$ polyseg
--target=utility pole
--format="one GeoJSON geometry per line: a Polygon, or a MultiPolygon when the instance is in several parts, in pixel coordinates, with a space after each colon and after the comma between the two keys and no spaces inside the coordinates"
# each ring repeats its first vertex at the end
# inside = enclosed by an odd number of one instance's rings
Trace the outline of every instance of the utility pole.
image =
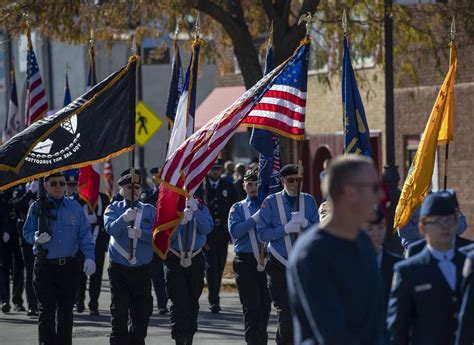
{"type": "Polygon", "coordinates": [[[395,211],[400,195],[398,185],[400,178],[398,167],[395,162],[394,118],[394,88],[393,65],[393,21],[392,10],[393,0],[384,0],[384,30],[385,62],[385,100],[386,104],[385,123],[386,144],[385,147],[386,165],[383,172],[383,180],[388,188],[389,192],[390,205],[387,210],[388,222],[388,229],[385,243],[388,249],[395,252],[401,253],[402,249],[397,234],[392,231],[393,227],[393,222],[395,211]]]}

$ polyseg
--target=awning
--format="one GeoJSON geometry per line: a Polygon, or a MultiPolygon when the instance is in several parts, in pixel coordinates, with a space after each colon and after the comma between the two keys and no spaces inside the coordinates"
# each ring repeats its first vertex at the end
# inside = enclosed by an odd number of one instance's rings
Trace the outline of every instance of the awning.
{"type": "MultiPolygon", "coordinates": [[[[206,124],[210,120],[237,100],[246,90],[244,86],[230,86],[228,87],[216,87],[211,92],[198,107],[196,110],[195,121],[195,130],[197,130],[206,124]]],[[[247,128],[240,126],[236,132],[243,132],[247,131],[247,128]]]]}

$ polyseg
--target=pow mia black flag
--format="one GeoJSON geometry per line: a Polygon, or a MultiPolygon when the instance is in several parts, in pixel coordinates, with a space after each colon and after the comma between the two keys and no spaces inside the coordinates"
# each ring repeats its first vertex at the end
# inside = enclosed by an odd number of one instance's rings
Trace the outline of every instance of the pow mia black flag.
{"type": "Polygon", "coordinates": [[[135,88],[137,56],[132,56],[126,66],[113,74],[67,106],[48,118],[41,119],[13,137],[0,147],[0,191],[19,183],[24,182],[56,172],[92,164],[107,160],[124,152],[132,150],[135,143],[135,88]]]}

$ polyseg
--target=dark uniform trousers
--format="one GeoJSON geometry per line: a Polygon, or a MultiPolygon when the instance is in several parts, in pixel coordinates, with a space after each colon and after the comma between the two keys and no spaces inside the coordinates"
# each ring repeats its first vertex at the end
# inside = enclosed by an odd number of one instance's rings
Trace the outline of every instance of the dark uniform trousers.
{"type": "Polygon", "coordinates": [[[2,287],[0,290],[2,292],[1,297],[2,303],[10,303],[10,298],[12,295],[12,302],[16,305],[23,305],[23,301],[22,297],[24,286],[24,265],[21,251],[18,237],[12,236],[9,241],[5,243],[0,239],[2,242],[0,245],[2,269],[1,268],[2,279],[0,280],[2,283],[2,287]],[[13,279],[13,286],[12,293],[10,296],[10,273],[12,273],[13,279]]]}
{"type": "Polygon", "coordinates": [[[53,263],[45,263],[39,264],[36,259],[34,270],[34,287],[39,303],[39,317],[38,324],[40,345],[72,345],[73,309],[79,278],[79,264],[75,258],[71,257],[61,264],[57,260],[53,263]]]}
{"type": "Polygon", "coordinates": [[[162,309],[167,307],[168,298],[167,297],[165,287],[164,271],[163,266],[163,260],[154,252],[152,263],[151,262],[152,268],[152,278],[153,286],[157,300],[158,309],[162,309]]]}
{"type": "Polygon", "coordinates": [[[286,267],[281,263],[272,255],[270,254],[265,270],[267,275],[267,283],[271,298],[277,310],[278,326],[276,337],[276,344],[293,344],[293,328],[290,310],[286,274],[286,267]]]}
{"type": "MultiPolygon", "coordinates": [[[[228,242],[208,242],[209,250],[204,249],[204,253],[207,265],[205,273],[209,293],[208,298],[210,306],[214,304],[220,305],[220,299],[219,295],[223,273],[227,259],[228,247],[228,242]]],[[[225,230],[215,228],[213,231],[223,231],[225,230]]]]}
{"type": "Polygon", "coordinates": [[[253,253],[237,253],[233,261],[233,268],[235,273],[239,296],[243,309],[243,314],[245,330],[245,339],[247,344],[252,345],[263,345],[267,344],[268,338],[267,329],[271,308],[271,301],[267,285],[267,280],[265,272],[258,272],[256,268],[257,262],[254,257],[253,253]]]}
{"type": "Polygon", "coordinates": [[[202,252],[193,257],[191,266],[185,268],[180,265],[180,260],[176,255],[169,253],[164,263],[166,293],[171,301],[170,313],[171,333],[173,339],[187,338],[186,344],[191,344],[192,338],[198,328],[197,323],[199,308],[199,297],[201,296],[204,285],[204,275],[205,259],[202,252]]]}
{"type": "Polygon", "coordinates": [[[21,244],[21,249],[25,270],[26,274],[25,279],[25,289],[28,306],[28,310],[38,310],[37,298],[34,290],[33,283],[33,279],[34,263],[35,257],[33,251],[33,246],[23,240],[21,244]]]}
{"type": "Polygon", "coordinates": [[[151,265],[148,264],[136,267],[130,267],[111,262],[108,271],[110,283],[111,297],[111,321],[112,329],[110,337],[110,344],[115,345],[144,345],[147,334],[148,322],[152,312],[151,277],[151,265]],[[130,330],[128,327],[128,319],[129,311],[131,320],[130,330]]]}
{"type": "MultiPolygon", "coordinates": [[[[100,294],[101,289],[105,254],[104,248],[106,248],[108,244],[108,237],[99,236],[96,243],[95,248],[95,254],[96,270],[94,274],[90,276],[89,281],[89,296],[90,300],[88,306],[90,310],[98,310],[98,302],[100,294]]],[[[81,251],[79,249],[78,254],[78,258],[80,258],[81,270],[79,287],[77,293],[77,299],[76,303],[83,304],[85,299],[85,294],[87,282],[87,277],[83,271],[84,257],[81,251]]]]}

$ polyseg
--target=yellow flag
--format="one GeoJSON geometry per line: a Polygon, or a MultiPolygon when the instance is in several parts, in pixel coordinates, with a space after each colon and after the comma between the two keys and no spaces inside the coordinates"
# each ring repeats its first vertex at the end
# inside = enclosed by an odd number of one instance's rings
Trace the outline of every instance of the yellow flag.
{"type": "Polygon", "coordinates": [[[398,204],[396,209],[394,223],[394,228],[402,227],[407,224],[412,214],[421,204],[429,191],[431,183],[436,150],[439,144],[449,143],[453,138],[454,85],[457,65],[457,48],[454,42],[451,42],[450,48],[450,64],[449,69],[437,98],[426,126],[416,153],[404,184],[398,204]]]}

